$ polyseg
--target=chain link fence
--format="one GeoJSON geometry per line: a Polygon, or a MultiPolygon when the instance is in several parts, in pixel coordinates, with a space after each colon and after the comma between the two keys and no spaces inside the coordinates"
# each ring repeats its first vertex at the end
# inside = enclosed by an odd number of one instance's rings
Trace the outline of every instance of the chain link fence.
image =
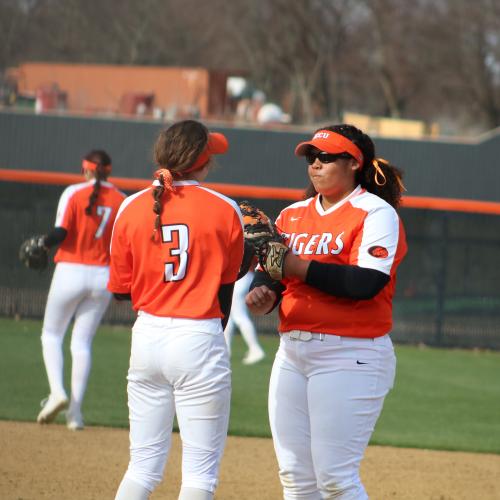
{"type": "MultiPolygon", "coordinates": [[[[500,248],[500,216],[404,208],[400,211],[407,233],[409,252],[399,269],[394,306],[394,325],[392,337],[398,343],[421,343],[440,346],[500,349],[500,267],[497,262],[500,248]]],[[[18,249],[24,239],[34,234],[48,232],[53,225],[58,200],[64,186],[1,182],[0,187],[0,219],[3,232],[0,250],[0,315],[5,317],[42,318],[54,265],[40,273],[25,269],[18,260],[18,249]]],[[[131,325],[135,317],[130,304],[113,301],[104,318],[105,323],[131,325]]],[[[266,316],[254,318],[260,333],[275,333],[278,315],[274,312],[266,316]]],[[[250,200],[275,217],[289,202],[273,200],[250,200]]]]}

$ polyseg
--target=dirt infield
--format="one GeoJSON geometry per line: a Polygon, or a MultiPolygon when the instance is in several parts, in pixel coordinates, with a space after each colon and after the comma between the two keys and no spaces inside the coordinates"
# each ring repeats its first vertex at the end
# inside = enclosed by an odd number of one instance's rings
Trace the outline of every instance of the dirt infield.
{"type": "MultiPolygon", "coordinates": [[[[0,422],[0,499],[5,500],[95,500],[112,499],[128,461],[128,434],[126,430],[90,427],[81,432],[72,433],[62,425],[40,426],[28,423],[0,422]]],[[[500,456],[496,455],[404,449],[374,446],[369,448],[362,466],[362,477],[372,500],[492,500],[500,498],[500,456]]],[[[216,496],[217,500],[277,500],[282,497],[271,439],[229,437],[222,464],[220,482],[216,496]]],[[[174,435],[173,446],[165,480],[153,494],[152,499],[176,500],[180,481],[180,443],[178,435],[174,435]]]]}

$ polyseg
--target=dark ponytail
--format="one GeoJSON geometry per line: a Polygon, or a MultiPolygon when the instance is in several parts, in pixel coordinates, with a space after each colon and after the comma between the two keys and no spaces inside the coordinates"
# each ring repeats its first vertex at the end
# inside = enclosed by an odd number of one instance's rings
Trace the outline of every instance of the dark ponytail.
{"type": "MultiPolygon", "coordinates": [[[[359,129],[351,125],[342,124],[322,128],[318,130],[329,130],[342,135],[351,141],[361,150],[364,159],[362,167],[356,173],[355,181],[368,191],[380,197],[396,209],[399,207],[401,201],[402,193],[405,189],[402,180],[402,171],[384,159],[375,157],[375,147],[371,138],[359,129]]],[[[305,197],[308,198],[318,194],[311,183],[305,191],[305,197]]]]}
{"type": "Polygon", "coordinates": [[[88,205],[85,209],[85,213],[90,216],[92,214],[93,208],[97,201],[101,185],[101,180],[106,180],[111,170],[111,158],[104,150],[92,150],[83,158],[98,165],[94,173],[95,181],[92,192],[89,198],[88,205]]]}
{"type": "Polygon", "coordinates": [[[375,194],[390,204],[393,208],[397,209],[401,202],[402,193],[405,189],[402,180],[402,171],[382,158],[374,158],[369,167],[358,172],[356,178],[360,185],[370,192],[375,194]]]}

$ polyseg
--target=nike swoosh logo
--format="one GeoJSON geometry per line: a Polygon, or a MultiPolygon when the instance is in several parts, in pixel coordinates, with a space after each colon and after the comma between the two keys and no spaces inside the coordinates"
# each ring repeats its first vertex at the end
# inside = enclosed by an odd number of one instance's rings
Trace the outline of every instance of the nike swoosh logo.
{"type": "Polygon", "coordinates": [[[292,218],[289,220],[294,221],[301,219],[301,217],[290,217],[292,218]]]}
{"type": "Polygon", "coordinates": [[[366,362],[362,362],[358,360],[357,361],[356,363],[359,365],[364,365],[369,363],[366,362]]]}

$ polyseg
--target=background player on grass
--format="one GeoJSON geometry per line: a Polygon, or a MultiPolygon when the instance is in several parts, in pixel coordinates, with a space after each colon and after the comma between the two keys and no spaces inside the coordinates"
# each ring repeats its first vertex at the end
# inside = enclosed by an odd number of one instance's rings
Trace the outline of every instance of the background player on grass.
{"type": "Polygon", "coordinates": [[[91,354],[92,342],[98,326],[109,304],[111,296],[106,287],[109,276],[109,247],[114,220],[125,195],[107,181],[112,169],[110,156],[103,150],[93,150],[86,155],[82,163],[82,172],[88,181],[67,187],[61,196],[58,206],[54,230],[40,239],[40,245],[46,248],[59,246],[54,258],[56,265],[46,304],[41,338],[44,362],[51,393],[42,405],[37,421],[42,424],[51,423],[59,413],[67,408],[66,417],[68,429],[83,430],[82,404],[91,367],[91,354]],[[71,372],[71,395],[69,399],[63,381],[63,339],[72,318],[74,322],[70,346],[72,363],[71,372]]]}

